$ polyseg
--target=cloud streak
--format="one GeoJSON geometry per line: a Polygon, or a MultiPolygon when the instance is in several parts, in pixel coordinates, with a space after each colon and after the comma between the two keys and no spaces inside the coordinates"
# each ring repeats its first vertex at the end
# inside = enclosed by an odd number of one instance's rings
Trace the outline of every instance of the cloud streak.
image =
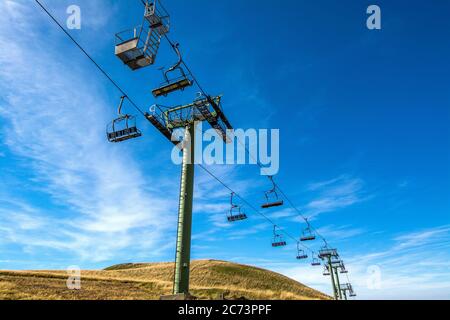
{"type": "Polygon", "coordinates": [[[331,212],[345,208],[366,200],[370,198],[364,192],[364,183],[362,179],[350,177],[351,176],[343,175],[336,178],[325,181],[317,182],[313,183],[308,186],[308,190],[318,194],[315,198],[305,205],[304,209],[306,214],[311,218],[315,217],[322,213],[331,212]]]}
{"type": "Polygon", "coordinates": [[[105,115],[111,114],[111,109],[101,94],[105,90],[85,81],[93,78],[89,74],[66,63],[57,48],[49,45],[53,39],[38,32],[36,26],[42,22],[30,7],[16,1],[3,1],[0,5],[0,10],[5,13],[0,16],[0,72],[2,99],[0,114],[3,124],[1,130],[5,138],[4,142],[13,154],[20,157],[32,175],[29,182],[33,186],[33,190],[46,195],[55,208],[51,217],[32,203],[1,210],[1,229],[9,242],[28,247],[43,247],[63,251],[73,251],[82,259],[101,261],[114,258],[120,252],[125,253],[126,249],[149,250],[149,256],[160,247],[159,238],[173,224],[173,218],[165,214],[177,204],[164,199],[164,195],[156,186],[155,179],[144,176],[139,164],[132,155],[132,149],[129,145],[112,146],[107,144],[103,126],[108,120],[105,115]],[[31,42],[30,38],[47,40],[31,42]]]}

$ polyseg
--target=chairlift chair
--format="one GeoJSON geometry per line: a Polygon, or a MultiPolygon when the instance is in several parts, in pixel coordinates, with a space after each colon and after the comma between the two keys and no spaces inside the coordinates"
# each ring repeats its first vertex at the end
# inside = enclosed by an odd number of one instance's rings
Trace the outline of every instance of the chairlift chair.
{"type": "Polygon", "coordinates": [[[331,275],[328,265],[324,265],[324,269],[323,274],[325,276],[329,276],[331,275]]]}
{"type": "Polygon", "coordinates": [[[350,292],[349,296],[351,297],[355,297],[357,296],[353,289],[352,285],[350,283],[349,285],[349,294],[350,292]]]}
{"type": "Polygon", "coordinates": [[[320,266],[321,264],[321,263],[318,258],[313,257],[312,260],[311,265],[314,266],[320,266]]]}
{"type": "Polygon", "coordinates": [[[266,203],[261,206],[264,209],[281,206],[285,203],[284,202],[283,200],[279,200],[279,197],[276,191],[277,187],[274,181],[272,176],[269,176],[270,181],[272,182],[273,188],[265,193],[266,203]],[[275,201],[271,202],[269,198],[271,196],[275,198],[275,201]]]}
{"type": "Polygon", "coordinates": [[[134,116],[127,114],[123,114],[121,113],[124,100],[127,96],[122,96],[119,105],[118,112],[119,118],[115,119],[108,125],[107,130],[107,137],[108,141],[114,143],[121,142],[132,139],[142,136],[141,131],[137,129],[136,124],[136,120],[134,116]]]}
{"type": "Polygon", "coordinates": [[[308,256],[303,249],[300,249],[299,244],[298,242],[297,244],[297,249],[298,253],[296,258],[299,260],[307,259],[308,257],[308,256]]]}
{"type": "Polygon", "coordinates": [[[274,226],[273,232],[273,236],[272,247],[282,247],[287,245],[286,241],[284,239],[283,235],[277,232],[277,226],[274,226]]]}
{"type": "Polygon", "coordinates": [[[160,0],[148,0],[146,3],[145,13],[144,18],[149,22],[152,29],[156,29],[162,35],[168,34],[170,27],[170,17],[168,13],[163,6],[160,0]]]}
{"type": "Polygon", "coordinates": [[[331,262],[332,265],[338,265],[338,267],[340,267],[342,263],[342,261],[338,259],[332,259],[331,262]]]}
{"type": "Polygon", "coordinates": [[[247,218],[246,214],[241,211],[241,206],[237,205],[233,203],[233,198],[235,194],[236,193],[232,192],[230,201],[231,205],[230,210],[228,214],[227,218],[229,222],[233,222],[240,221],[248,219],[247,218]]]}
{"type": "Polygon", "coordinates": [[[307,219],[305,219],[307,226],[303,231],[302,234],[302,238],[301,236],[300,241],[304,242],[307,241],[312,241],[316,239],[316,237],[312,230],[311,226],[307,219]]]}
{"type": "Polygon", "coordinates": [[[348,269],[347,271],[343,262],[342,260],[339,266],[340,272],[342,274],[346,274],[348,273],[348,269]]]}
{"type": "Polygon", "coordinates": [[[146,2],[146,7],[142,24],[130,30],[123,31],[116,34],[115,54],[121,61],[134,71],[154,64],[155,62],[161,41],[161,37],[169,31],[170,20],[167,12],[159,7],[161,7],[159,0],[150,0],[146,2]],[[161,14],[162,10],[165,14],[161,14]]]}
{"type": "Polygon", "coordinates": [[[321,264],[320,260],[318,260],[320,259],[316,257],[314,251],[312,255],[312,260],[311,265],[314,266],[320,266],[321,264]]]}
{"type": "Polygon", "coordinates": [[[125,64],[134,71],[154,64],[160,46],[161,36],[156,29],[149,28],[146,32],[144,24],[142,26],[138,26],[131,30],[126,30],[116,34],[116,38],[115,55],[125,64]]]}
{"type": "Polygon", "coordinates": [[[162,96],[166,96],[171,93],[179,90],[184,91],[184,89],[193,85],[193,81],[186,74],[184,70],[181,66],[182,62],[183,64],[182,56],[179,49],[179,45],[178,43],[172,46],[178,57],[178,62],[163,73],[165,81],[159,88],[153,90],[152,92],[155,98],[162,96]],[[180,76],[176,78],[169,79],[168,74],[173,72],[177,70],[180,72],[180,76]]]}

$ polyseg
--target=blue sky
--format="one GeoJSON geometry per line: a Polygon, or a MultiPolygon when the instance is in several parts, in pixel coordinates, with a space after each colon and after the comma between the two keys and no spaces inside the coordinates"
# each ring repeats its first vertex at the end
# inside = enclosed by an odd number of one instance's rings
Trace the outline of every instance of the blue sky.
{"type": "MultiPolygon", "coordinates": [[[[224,94],[223,107],[235,128],[280,128],[281,166],[277,181],[304,214],[313,217],[313,224],[340,252],[350,272],[349,276],[360,299],[399,298],[448,298],[450,294],[450,199],[450,127],[450,43],[449,3],[444,1],[282,1],[165,1],[172,16],[172,38],[180,42],[183,55],[201,82],[211,94],[224,94]],[[370,31],[365,27],[367,6],[378,3],[382,11],[382,31],[370,31]],[[373,265],[381,271],[381,289],[370,289],[367,285],[373,265]]],[[[143,119],[138,119],[144,138],[115,146],[105,140],[105,125],[114,117],[120,94],[31,1],[6,1],[0,3],[0,109],[0,269],[62,269],[74,264],[84,268],[101,268],[118,262],[173,261],[180,168],[170,160],[171,145],[143,119]]],[[[329,294],[329,279],[307,264],[295,261],[295,243],[278,251],[270,247],[271,226],[248,208],[249,221],[227,225],[224,212],[228,209],[228,192],[197,168],[192,253],[194,259],[213,258],[261,266],[282,273],[329,294]]],[[[70,32],[144,109],[155,103],[150,90],[161,82],[160,66],[169,66],[176,58],[164,42],[154,67],[132,73],[114,55],[114,34],[142,22],[142,8],[138,1],[109,1],[47,0],[42,2],[62,21],[67,20],[66,7],[75,3],[82,9],[82,29],[70,32]]],[[[255,166],[217,166],[210,169],[255,205],[261,202],[268,183],[255,166]]],[[[299,234],[303,224],[288,206],[267,213],[292,234],[299,234]]],[[[188,102],[196,95],[192,89],[160,102],[167,105],[188,102]]],[[[310,245],[318,249],[320,242],[310,245]]]]}

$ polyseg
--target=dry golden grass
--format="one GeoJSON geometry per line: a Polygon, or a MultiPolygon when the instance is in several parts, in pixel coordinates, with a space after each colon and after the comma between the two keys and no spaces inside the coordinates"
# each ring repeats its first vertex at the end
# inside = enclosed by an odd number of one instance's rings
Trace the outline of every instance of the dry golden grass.
{"type": "MultiPolygon", "coordinates": [[[[158,299],[162,295],[171,295],[174,264],[170,263],[155,263],[151,264],[135,264],[117,265],[101,271],[82,271],[82,290],[67,290],[66,284],[67,274],[63,271],[22,271],[18,272],[6,271],[0,272],[0,299],[77,300],[130,300],[149,300],[158,299]]],[[[227,299],[237,299],[242,298],[251,299],[292,300],[329,299],[329,297],[280,274],[254,267],[213,260],[192,261],[191,268],[191,293],[199,299],[215,299],[225,293],[227,299]]]]}

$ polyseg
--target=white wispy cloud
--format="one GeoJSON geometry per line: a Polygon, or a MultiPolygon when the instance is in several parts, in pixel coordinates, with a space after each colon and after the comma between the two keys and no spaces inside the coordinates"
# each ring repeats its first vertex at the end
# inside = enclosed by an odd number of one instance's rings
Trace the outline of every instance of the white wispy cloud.
{"type": "Polygon", "coordinates": [[[36,8],[19,1],[8,1],[0,2],[0,9],[3,13],[0,17],[0,72],[2,99],[0,107],[0,116],[4,124],[1,130],[5,138],[4,144],[16,155],[21,157],[33,176],[29,182],[40,192],[47,194],[52,203],[58,206],[57,214],[50,215],[30,202],[23,206],[7,206],[0,212],[2,229],[8,241],[28,247],[44,247],[63,251],[67,250],[75,252],[80,258],[101,261],[111,258],[128,248],[147,250],[150,255],[158,251],[162,234],[171,226],[175,217],[166,214],[176,207],[176,202],[165,200],[164,194],[152,178],[147,176],[132,155],[132,150],[129,145],[111,146],[105,142],[105,125],[113,114],[108,100],[103,95],[104,89],[92,81],[95,77],[66,61],[50,36],[38,32],[40,23],[47,23],[44,16],[36,14],[36,8]],[[13,225],[22,227],[13,229],[13,225]]]}
{"type": "Polygon", "coordinates": [[[330,212],[345,208],[369,199],[370,197],[364,193],[364,181],[359,178],[355,178],[347,175],[343,175],[326,181],[317,182],[313,183],[308,186],[308,190],[312,191],[319,194],[304,206],[305,213],[308,217],[313,218],[321,213],[330,212]]]}
{"type": "Polygon", "coordinates": [[[244,229],[232,231],[227,234],[227,239],[232,240],[237,240],[245,238],[249,236],[250,235],[254,235],[259,233],[262,231],[266,231],[270,229],[271,225],[267,223],[260,223],[244,229]]]}
{"type": "Polygon", "coordinates": [[[326,235],[328,240],[332,242],[345,240],[351,238],[364,234],[366,232],[365,229],[361,228],[356,228],[349,225],[335,226],[337,225],[326,225],[328,226],[323,226],[317,229],[318,233],[320,234],[324,234],[326,235]]]}
{"type": "Polygon", "coordinates": [[[421,231],[399,236],[394,239],[397,243],[395,250],[402,250],[410,248],[419,247],[435,244],[447,243],[450,239],[450,226],[444,226],[436,228],[422,231],[421,231]]]}

